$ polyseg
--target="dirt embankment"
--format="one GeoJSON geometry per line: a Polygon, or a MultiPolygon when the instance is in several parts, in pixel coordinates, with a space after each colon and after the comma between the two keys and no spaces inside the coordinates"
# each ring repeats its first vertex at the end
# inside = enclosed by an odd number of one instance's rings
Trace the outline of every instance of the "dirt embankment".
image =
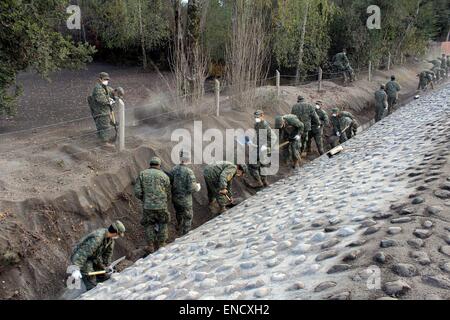
{"type": "MultiPolygon", "coordinates": [[[[173,166],[170,159],[171,147],[176,144],[170,141],[172,131],[178,128],[193,129],[192,121],[158,120],[149,125],[127,128],[127,152],[119,154],[96,147],[92,137],[70,140],[55,141],[55,137],[75,135],[77,127],[55,128],[39,133],[38,137],[15,136],[0,146],[9,150],[0,157],[3,170],[0,176],[0,189],[2,193],[0,201],[0,254],[2,260],[0,266],[0,299],[57,298],[64,286],[71,248],[84,234],[98,227],[106,226],[115,219],[123,220],[128,230],[126,238],[118,241],[116,256],[128,255],[131,260],[137,249],[144,244],[143,231],[139,223],[141,217],[139,204],[132,195],[132,183],[138,172],[147,167],[148,160],[155,154],[162,158],[164,170],[173,166]],[[23,149],[14,150],[15,142],[23,149]]],[[[269,99],[254,108],[267,107],[268,120],[272,123],[275,115],[289,112],[299,93],[311,100],[320,99],[325,102],[327,109],[338,106],[354,113],[362,123],[367,123],[374,117],[373,102],[373,92],[394,72],[403,87],[401,98],[405,99],[415,94],[417,83],[416,74],[423,66],[412,66],[387,72],[376,72],[373,82],[362,80],[349,86],[343,86],[339,83],[327,82],[323,84],[323,92],[318,93],[316,83],[300,87],[282,87],[282,102],[275,105],[269,99]]],[[[228,128],[250,128],[254,125],[251,113],[235,111],[225,105],[221,111],[221,117],[206,115],[198,116],[195,120],[202,121],[203,129],[216,128],[222,131],[228,128]]],[[[194,166],[194,170],[204,190],[195,196],[195,209],[194,228],[213,217],[207,212],[206,188],[201,173],[201,166],[194,166]]],[[[239,196],[248,197],[256,192],[237,182],[234,189],[239,196]]],[[[288,168],[283,168],[278,176],[273,177],[273,182],[290,173],[288,168]]],[[[266,87],[259,90],[265,96],[274,89],[266,87]]],[[[172,224],[170,237],[174,238],[174,228],[172,224]]]]}

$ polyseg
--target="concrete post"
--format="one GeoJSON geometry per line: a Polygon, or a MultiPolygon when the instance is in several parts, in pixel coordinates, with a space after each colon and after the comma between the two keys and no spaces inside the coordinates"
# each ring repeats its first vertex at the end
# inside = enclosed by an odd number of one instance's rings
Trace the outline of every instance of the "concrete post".
{"type": "Polygon", "coordinates": [[[124,103],[122,99],[118,99],[118,103],[119,123],[119,151],[121,152],[125,150],[125,108],[124,103]]]}
{"type": "Polygon", "coordinates": [[[389,51],[388,60],[387,70],[390,70],[391,66],[391,54],[389,51]]]}
{"type": "Polygon", "coordinates": [[[281,94],[280,81],[281,76],[279,71],[277,69],[276,71],[276,79],[277,93],[277,97],[280,97],[281,94]]]}
{"type": "Polygon", "coordinates": [[[321,67],[319,67],[318,70],[318,90],[319,92],[322,91],[322,82],[323,72],[321,67]]]}
{"type": "Polygon", "coordinates": [[[216,79],[215,82],[215,100],[216,112],[216,116],[219,117],[220,115],[220,84],[219,80],[216,79]]]}

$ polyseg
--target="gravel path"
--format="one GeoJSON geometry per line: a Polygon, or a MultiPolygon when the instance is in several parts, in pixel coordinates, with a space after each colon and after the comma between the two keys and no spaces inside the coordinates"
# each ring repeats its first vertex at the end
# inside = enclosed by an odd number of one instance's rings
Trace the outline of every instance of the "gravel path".
{"type": "Polygon", "coordinates": [[[449,179],[450,85],[442,89],[413,102],[345,144],[345,152],[334,158],[322,157],[301,168],[291,177],[280,181],[221,216],[213,220],[122,272],[82,297],[87,299],[368,299],[392,297],[450,299],[449,259],[450,255],[450,202],[449,179]],[[423,210],[430,212],[431,218],[422,219],[423,210]],[[380,277],[370,273],[377,268],[380,272],[380,277]]]}

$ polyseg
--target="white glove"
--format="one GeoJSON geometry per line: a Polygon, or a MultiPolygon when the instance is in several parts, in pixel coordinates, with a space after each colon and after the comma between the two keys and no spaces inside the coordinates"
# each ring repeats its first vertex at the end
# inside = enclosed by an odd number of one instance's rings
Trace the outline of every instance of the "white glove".
{"type": "Polygon", "coordinates": [[[298,135],[297,135],[293,138],[298,141],[302,138],[298,135]]]}
{"type": "Polygon", "coordinates": [[[109,98],[109,101],[111,105],[115,103],[115,100],[111,98],[109,98]]]}
{"type": "Polygon", "coordinates": [[[264,152],[268,150],[267,146],[265,145],[263,145],[260,149],[261,152],[264,152]]]}
{"type": "Polygon", "coordinates": [[[106,270],[105,269],[107,275],[110,275],[114,273],[114,269],[110,267],[107,267],[106,270]]]}
{"type": "Polygon", "coordinates": [[[340,132],[337,132],[336,135],[338,137],[342,136],[341,135],[340,132]]]}
{"type": "Polygon", "coordinates": [[[195,188],[194,187],[195,192],[199,192],[201,189],[201,184],[200,183],[196,183],[195,188]]]}
{"type": "Polygon", "coordinates": [[[82,278],[82,275],[80,271],[78,270],[74,270],[76,271],[73,271],[71,275],[73,279],[78,280],[82,278]]]}

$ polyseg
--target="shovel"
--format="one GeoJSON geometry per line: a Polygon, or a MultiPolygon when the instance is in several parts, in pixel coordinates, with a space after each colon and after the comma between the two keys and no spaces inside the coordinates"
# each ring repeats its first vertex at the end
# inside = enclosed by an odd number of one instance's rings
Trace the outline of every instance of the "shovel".
{"type": "MultiPolygon", "coordinates": [[[[126,259],[126,256],[124,256],[119,259],[111,263],[109,267],[108,265],[108,269],[113,270],[115,270],[115,266],[119,264],[121,262],[126,259]]],[[[92,272],[88,273],[88,276],[92,276],[103,275],[109,273],[105,270],[100,271],[92,272]]]]}

